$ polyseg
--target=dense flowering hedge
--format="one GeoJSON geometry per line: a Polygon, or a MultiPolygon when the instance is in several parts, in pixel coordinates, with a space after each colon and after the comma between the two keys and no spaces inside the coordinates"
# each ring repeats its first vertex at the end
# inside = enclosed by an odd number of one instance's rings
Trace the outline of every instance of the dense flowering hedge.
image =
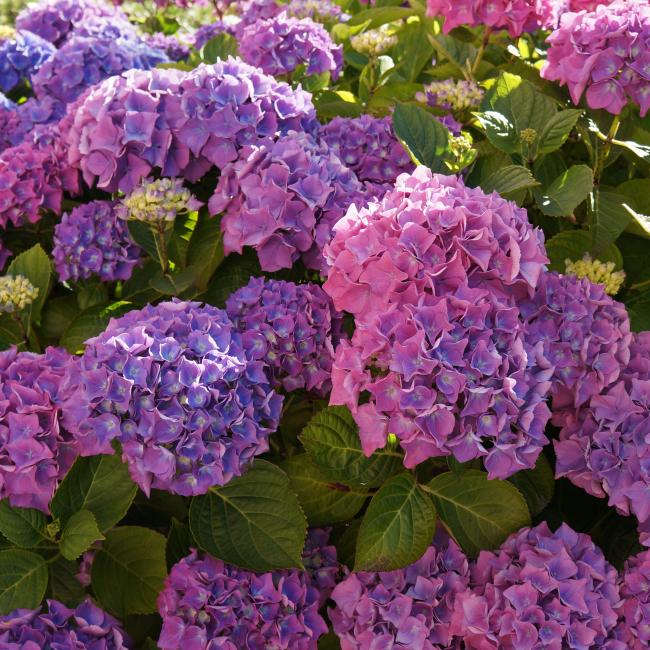
{"type": "Polygon", "coordinates": [[[646,0],[49,0],[0,0],[0,650],[56,650],[464,650],[640,650],[650,645],[650,61],[650,6],[646,0]]]}

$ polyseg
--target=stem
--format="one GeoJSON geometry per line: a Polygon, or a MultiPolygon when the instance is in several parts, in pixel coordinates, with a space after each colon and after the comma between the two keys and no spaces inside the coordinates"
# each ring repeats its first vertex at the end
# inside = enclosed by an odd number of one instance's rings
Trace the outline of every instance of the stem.
{"type": "Polygon", "coordinates": [[[159,222],[153,230],[156,248],[163,273],[167,273],[169,268],[169,261],[167,249],[165,223],[159,222]]]}
{"type": "Polygon", "coordinates": [[[621,123],[620,115],[615,115],[606,138],[603,146],[598,155],[594,172],[594,182],[597,186],[604,170],[605,164],[611,152],[612,145],[614,141],[621,123]]]}
{"type": "Polygon", "coordinates": [[[13,312],[11,318],[19,325],[21,333],[22,333],[23,339],[25,345],[25,349],[29,349],[29,328],[26,328],[20,313],[18,312],[13,312]]]}
{"type": "Polygon", "coordinates": [[[476,81],[475,77],[476,73],[485,53],[491,34],[491,31],[489,27],[486,27],[484,31],[483,38],[482,42],[477,52],[476,58],[470,69],[471,80],[476,81]]]}

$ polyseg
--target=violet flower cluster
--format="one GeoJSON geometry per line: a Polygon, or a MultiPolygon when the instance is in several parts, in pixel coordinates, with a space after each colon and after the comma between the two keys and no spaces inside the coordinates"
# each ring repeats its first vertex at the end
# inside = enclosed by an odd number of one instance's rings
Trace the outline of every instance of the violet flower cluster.
{"type": "Polygon", "coordinates": [[[625,515],[633,514],[637,518],[644,541],[650,541],[650,447],[647,440],[650,423],[650,347],[647,334],[630,346],[631,361],[627,366],[623,365],[616,383],[596,393],[577,411],[565,417],[559,440],[554,442],[556,453],[556,476],[564,476],[594,496],[608,498],[609,504],[625,515]]]}
{"type": "Polygon", "coordinates": [[[413,171],[414,165],[403,146],[394,135],[391,118],[378,118],[365,114],[356,118],[337,117],[320,129],[319,135],[344,164],[354,171],[359,179],[364,183],[369,194],[379,196],[393,186],[399,174],[413,171]]]}
{"type": "Polygon", "coordinates": [[[290,282],[252,278],[246,286],[231,294],[226,303],[226,312],[236,328],[241,334],[245,347],[253,351],[254,357],[263,360],[267,367],[271,385],[289,392],[302,388],[325,394],[329,392],[331,385],[330,377],[335,346],[341,337],[342,317],[333,310],[329,296],[316,284],[297,285],[290,282]]]}
{"type": "Polygon", "coordinates": [[[545,375],[551,382],[552,407],[555,424],[560,425],[577,408],[585,404],[591,396],[599,394],[618,379],[621,369],[629,360],[629,347],[632,339],[628,314],[623,304],[613,300],[602,285],[592,283],[589,279],[549,272],[543,275],[533,298],[520,301],[519,306],[526,324],[526,338],[536,370],[541,375],[545,375]]]}
{"type": "Polygon", "coordinates": [[[650,647],[650,551],[645,551],[628,559],[619,579],[622,602],[619,614],[619,623],[615,631],[615,638],[622,643],[624,648],[631,650],[644,650],[650,647]]]}
{"type": "MultiPolygon", "coordinates": [[[[59,101],[51,97],[40,99],[31,97],[20,104],[4,108],[0,105],[0,152],[10,147],[16,146],[26,141],[38,144],[43,144],[43,137],[61,118],[64,108],[59,101]]],[[[57,148],[62,152],[63,143],[57,148]]]]}
{"type": "Polygon", "coordinates": [[[43,64],[53,55],[56,50],[51,44],[37,35],[27,31],[18,31],[12,39],[0,40],[0,90],[6,93],[26,82],[30,82],[43,64]]]}
{"type": "Polygon", "coordinates": [[[199,180],[214,164],[219,168],[236,159],[240,148],[261,139],[275,137],[292,129],[314,129],[315,112],[309,95],[300,89],[294,90],[236,59],[231,58],[211,66],[201,65],[190,72],[174,70],[129,71],[118,77],[112,77],[92,89],[72,114],[67,135],[70,165],[82,172],[85,182],[111,191],[120,190],[128,193],[155,168],[159,168],[163,176],[172,177],[181,175],[192,181],[199,180]]]}
{"type": "Polygon", "coordinates": [[[200,50],[211,40],[223,33],[232,35],[233,31],[232,27],[222,20],[217,20],[215,22],[200,26],[194,33],[193,38],[193,42],[195,50],[200,50]]]}
{"type": "Polygon", "coordinates": [[[559,28],[547,39],[550,44],[546,61],[541,71],[541,76],[567,86],[574,104],[578,104],[584,92],[588,107],[595,109],[603,109],[613,114],[619,114],[630,99],[639,106],[642,118],[650,109],[650,61],[647,54],[650,44],[650,5],[644,0],[617,0],[607,6],[599,5],[593,12],[564,13],[559,28]]]}
{"type": "Polygon", "coordinates": [[[275,76],[285,75],[289,76],[300,67],[304,67],[305,76],[330,72],[333,78],[337,77],[343,66],[342,46],[335,44],[325,28],[309,18],[300,19],[289,16],[284,12],[273,18],[251,24],[241,31],[239,45],[241,56],[246,62],[259,68],[267,74],[275,76]]]}
{"type": "Polygon", "coordinates": [[[145,41],[148,47],[157,50],[164,52],[170,61],[177,62],[182,61],[188,58],[190,53],[190,47],[186,43],[182,41],[175,35],[166,35],[160,32],[145,36],[145,41]]]}
{"type": "Polygon", "coordinates": [[[338,636],[343,650],[365,650],[371,648],[419,648],[423,650],[440,650],[457,647],[452,638],[450,627],[456,596],[467,589],[469,578],[468,559],[452,540],[437,539],[418,561],[404,569],[381,573],[351,573],[337,585],[332,594],[335,606],[328,611],[334,631],[338,636]]]}
{"type": "Polygon", "coordinates": [[[289,648],[297,650],[316,650],[318,638],[327,632],[327,625],[318,612],[322,595],[320,591],[324,571],[330,571],[329,576],[336,563],[335,548],[330,546],[319,552],[316,547],[325,537],[317,531],[308,535],[306,566],[314,565],[314,558],[319,557],[316,563],[319,578],[315,579],[310,571],[286,570],[258,574],[226,564],[208,555],[201,556],[195,551],[172,567],[158,601],[158,610],[164,620],[158,646],[164,650],[176,650],[182,647],[202,648],[217,647],[221,650],[260,650],[264,648],[289,648]],[[334,564],[327,567],[324,563],[332,560],[334,564]]]}
{"type": "Polygon", "coordinates": [[[76,29],[94,19],[105,18],[109,20],[120,19],[126,23],[126,16],[118,9],[109,3],[90,0],[41,0],[30,4],[20,12],[16,19],[16,27],[20,30],[27,30],[39,36],[57,47],[61,46],[76,29]]]}
{"type": "Polygon", "coordinates": [[[587,535],[576,532],[564,524],[554,533],[543,523],[533,528],[525,528],[510,536],[497,552],[482,551],[471,570],[471,589],[457,595],[450,632],[462,638],[467,650],[497,650],[503,648],[557,648],[609,648],[605,643],[617,624],[617,609],[620,599],[616,572],[587,535]]]}
{"type": "Polygon", "coordinates": [[[135,266],[140,262],[141,251],[131,238],[126,224],[116,213],[114,204],[109,201],[93,201],[76,207],[69,213],[65,213],[59,223],[55,225],[52,256],[59,279],[63,282],[84,280],[97,275],[104,282],[129,279],[135,266]]]}
{"type": "Polygon", "coordinates": [[[8,498],[10,505],[27,508],[35,508],[48,514],[50,501],[59,482],[68,471],[77,455],[75,442],[61,425],[61,405],[72,393],[66,387],[66,378],[73,361],[70,355],[62,349],[47,348],[44,354],[29,352],[17,352],[16,347],[0,352],[0,390],[2,405],[0,421],[0,499],[8,498]]]}
{"type": "Polygon", "coordinates": [[[169,62],[167,56],[160,50],[153,50],[143,42],[134,40],[73,36],[42,65],[33,79],[33,90],[39,98],[51,97],[64,104],[70,103],[79,97],[84,90],[108,78],[134,68],[147,70],[161,63],[169,62]]]}
{"type": "Polygon", "coordinates": [[[254,357],[223,311],[210,306],[175,300],[133,311],[112,321],[102,334],[88,341],[76,373],[79,385],[74,397],[65,404],[64,413],[65,426],[77,438],[81,455],[113,454],[112,440],[118,440],[134,481],[148,494],[152,487],[187,496],[206,493],[211,486],[222,485],[244,472],[253,457],[268,450],[268,437],[278,426],[282,400],[269,386],[264,363],[254,357]]]}
{"type": "Polygon", "coordinates": [[[363,202],[364,188],[357,178],[323,142],[319,142],[305,132],[293,132],[272,142],[244,147],[237,161],[224,167],[216,189],[209,203],[211,214],[224,213],[221,224],[224,235],[224,248],[226,253],[236,252],[241,253],[244,245],[256,248],[262,270],[269,271],[290,267],[300,258],[310,268],[324,270],[323,248],[330,239],[332,228],[353,202],[363,202]]]}
{"type": "Polygon", "coordinates": [[[119,622],[88,599],[75,608],[69,608],[57,600],[47,599],[46,608],[32,609],[19,609],[0,617],[0,647],[8,649],[33,650],[53,649],[68,650],[79,648],[86,650],[127,650],[133,646],[121,627],[119,622]]]}

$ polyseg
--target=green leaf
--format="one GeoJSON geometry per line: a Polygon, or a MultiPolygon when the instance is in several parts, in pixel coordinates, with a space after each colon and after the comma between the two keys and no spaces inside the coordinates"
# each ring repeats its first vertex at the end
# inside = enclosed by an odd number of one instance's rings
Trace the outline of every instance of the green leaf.
{"type": "Polygon", "coordinates": [[[19,608],[34,609],[39,606],[45,594],[48,581],[48,571],[46,562],[42,557],[34,553],[19,549],[0,550],[0,614],[5,615],[19,608]]]}
{"type": "Polygon", "coordinates": [[[527,189],[539,185],[529,170],[523,166],[515,165],[508,165],[497,170],[481,183],[482,189],[487,193],[495,191],[502,195],[506,196],[520,190],[527,189]]]}
{"type": "Polygon", "coordinates": [[[417,484],[412,474],[405,472],[386,482],[373,497],[363,518],[358,536],[355,563],[355,571],[388,571],[407,566],[418,560],[430,545],[435,532],[436,522],[435,508],[427,493],[417,484]]]}
{"type": "Polygon", "coordinates": [[[71,560],[75,560],[91,546],[95,541],[104,539],[98,527],[97,522],[93,514],[88,510],[82,509],[71,516],[68,520],[62,532],[59,545],[59,549],[64,558],[71,560]]]}
{"type": "Polygon", "coordinates": [[[222,487],[212,489],[206,494],[192,498],[189,519],[191,532],[199,545],[206,551],[228,563],[255,571],[261,572],[302,566],[302,549],[306,532],[306,520],[296,496],[291,490],[288,477],[279,467],[262,460],[257,460],[243,475],[232,480],[222,487]]]}
{"type": "Polygon", "coordinates": [[[545,214],[556,217],[565,216],[571,216],[576,208],[588,197],[593,188],[593,172],[587,165],[574,165],[560,175],[547,187],[535,191],[535,196],[540,209],[545,214]]]}
{"type": "Polygon", "coordinates": [[[592,245],[592,252],[594,256],[600,257],[600,253],[612,245],[627,226],[631,219],[630,212],[625,209],[626,199],[623,195],[613,192],[595,189],[590,196],[589,209],[591,223],[592,245]]]}
{"type": "Polygon", "coordinates": [[[624,301],[628,310],[631,322],[632,330],[636,332],[640,332],[650,330],[650,291],[645,291],[624,301]]]}
{"type": "Polygon", "coordinates": [[[213,38],[206,43],[200,51],[200,55],[202,62],[209,64],[213,64],[219,59],[224,60],[231,56],[238,56],[238,44],[236,39],[228,33],[222,33],[213,38]]]}
{"type": "Polygon", "coordinates": [[[452,535],[467,554],[473,557],[482,549],[495,549],[512,533],[530,524],[530,516],[526,502],[521,493],[510,482],[498,480],[488,480],[485,473],[475,470],[468,470],[461,476],[451,472],[438,475],[424,487],[433,496],[438,515],[452,535]]]}
{"type": "Polygon", "coordinates": [[[159,253],[154,234],[150,225],[144,222],[136,220],[128,220],[127,225],[130,235],[134,242],[140,246],[148,255],[160,265],[159,253]]]}
{"type": "Polygon", "coordinates": [[[106,327],[111,319],[121,316],[132,308],[131,302],[120,301],[107,306],[96,306],[82,312],[76,316],[62,336],[60,341],[60,345],[72,353],[78,353],[83,352],[87,340],[101,333],[106,327]]]}
{"type": "Polygon", "coordinates": [[[112,614],[120,618],[133,614],[148,614],[156,611],[156,599],[162,589],[167,572],[165,560],[165,538],[159,533],[145,528],[134,526],[125,526],[109,531],[101,547],[97,552],[92,566],[91,583],[94,593],[102,607],[112,614]]]}
{"type": "Polygon", "coordinates": [[[617,192],[621,193],[628,199],[629,205],[627,208],[634,219],[628,225],[627,230],[636,235],[646,238],[650,238],[650,196],[650,179],[645,178],[643,179],[634,179],[623,183],[617,187],[617,192]]]}
{"type": "Polygon", "coordinates": [[[15,545],[24,548],[31,548],[36,546],[46,538],[46,529],[47,521],[45,515],[37,509],[13,507],[5,500],[0,501],[0,532],[10,541],[15,545]]]}
{"type": "Polygon", "coordinates": [[[484,112],[475,114],[481,125],[485,129],[488,140],[496,147],[502,151],[511,154],[518,152],[522,146],[518,135],[513,123],[506,117],[500,113],[493,111],[486,111],[484,112]]]}
{"type": "Polygon", "coordinates": [[[350,27],[366,24],[364,29],[374,29],[384,24],[393,22],[407,18],[416,14],[412,8],[396,7],[379,7],[365,10],[358,13],[350,18],[346,25],[350,27]]]}
{"type": "Polygon", "coordinates": [[[23,275],[38,291],[38,295],[31,306],[31,315],[32,319],[38,321],[40,318],[41,312],[50,290],[52,278],[52,268],[50,260],[48,256],[40,245],[41,244],[37,244],[28,250],[16,256],[7,269],[6,274],[12,276],[23,275]]]}
{"type": "Polygon", "coordinates": [[[40,332],[44,338],[57,342],[65,331],[70,325],[78,313],[78,305],[76,296],[72,294],[51,299],[43,306],[40,332]]]}
{"type": "Polygon", "coordinates": [[[281,465],[282,469],[287,473],[293,490],[297,495],[301,506],[311,526],[321,526],[346,521],[354,517],[362,507],[368,496],[367,490],[360,488],[353,488],[340,483],[330,481],[327,477],[310,458],[307,454],[298,454],[290,458],[281,465]]]}
{"type": "Polygon", "coordinates": [[[220,307],[224,306],[227,299],[233,292],[247,284],[251,277],[262,274],[256,254],[246,250],[243,255],[229,255],[220,266],[219,273],[213,276],[206,291],[202,296],[206,303],[220,307]]]}
{"type": "Polygon", "coordinates": [[[53,562],[49,564],[49,576],[48,597],[53,598],[62,602],[69,607],[76,607],[83,601],[86,596],[85,590],[78,580],[77,575],[79,572],[79,562],[67,560],[64,557],[60,557],[53,562]]]}
{"type": "MultiPolygon", "coordinates": [[[[546,243],[546,248],[550,261],[549,269],[555,271],[562,273],[566,272],[566,259],[576,261],[582,259],[585,253],[589,253],[592,246],[592,238],[589,232],[582,230],[568,230],[559,233],[551,238],[546,243]]],[[[614,261],[616,268],[622,268],[623,263],[623,259],[620,252],[615,245],[613,245],[598,255],[598,259],[604,262],[614,261]]]]}
{"type": "Polygon", "coordinates": [[[428,167],[435,172],[448,172],[445,162],[445,156],[448,151],[449,131],[430,113],[421,107],[411,104],[397,103],[393,115],[393,124],[395,135],[400,139],[415,161],[428,167]]]}
{"type": "Polygon", "coordinates": [[[189,269],[194,272],[195,284],[199,290],[205,290],[211,277],[224,258],[223,244],[219,218],[211,217],[202,211],[199,217],[189,244],[187,255],[189,269]]]}
{"type": "Polygon", "coordinates": [[[347,117],[359,117],[363,112],[363,106],[359,99],[351,92],[344,90],[324,90],[314,96],[314,103],[319,119],[323,120],[338,116],[347,117]]]}
{"type": "Polygon", "coordinates": [[[546,154],[554,151],[560,148],[566,141],[577,121],[583,111],[579,109],[568,109],[557,112],[543,127],[536,144],[538,154],[546,154]]]}
{"type": "Polygon", "coordinates": [[[477,54],[477,50],[472,44],[457,39],[450,35],[438,34],[434,36],[429,34],[429,39],[436,51],[440,54],[442,58],[451,62],[459,73],[465,74],[468,67],[471,67],[475,61],[477,54]]]}
{"type": "Polygon", "coordinates": [[[102,533],[112,527],[122,519],[136,494],[137,488],[131,479],[126,465],[122,463],[118,456],[99,455],[90,457],[81,457],[77,459],[57,490],[51,504],[52,513],[65,524],[78,511],[84,509],[90,511],[95,517],[99,529],[102,533]]]}
{"type": "Polygon", "coordinates": [[[168,569],[188,555],[189,550],[193,543],[192,536],[188,525],[179,521],[173,517],[171,524],[166,546],[166,560],[168,569]]]}
{"type": "Polygon", "coordinates": [[[411,82],[415,82],[422,70],[432,59],[434,52],[434,48],[428,37],[432,30],[429,22],[424,21],[407,24],[399,33],[399,44],[395,49],[396,55],[396,59],[400,62],[398,66],[400,71],[407,81],[411,82]]]}
{"type": "Polygon", "coordinates": [[[526,501],[530,512],[532,516],[537,516],[548,505],[552,498],[554,493],[555,485],[553,469],[546,458],[543,454],[539,456],[534,469],[519,471],[508,479],[521,493],[524,497],[526,501]]]}
{"type": "Polygon", "coordinates": [[[177,296],[187,290],[194,284],[196,277],[196,273],[194,269],[184,269],[179,271],[164,273],[161,270],[151,278],[150,283],[151,287],[163,295],[173,296],[177,296]]]}
{"type": "Polygon", "coordinates": [[[385,448],[368,457],[362,451],[359,436],[358,428],[349,410],[342,406],[329,406],[315,415],[300,436],[301,441],[312,460],[329,479],[354,487],[378,487],[388,478],[402,468],[402,455],[393,449],[385,448]]]}

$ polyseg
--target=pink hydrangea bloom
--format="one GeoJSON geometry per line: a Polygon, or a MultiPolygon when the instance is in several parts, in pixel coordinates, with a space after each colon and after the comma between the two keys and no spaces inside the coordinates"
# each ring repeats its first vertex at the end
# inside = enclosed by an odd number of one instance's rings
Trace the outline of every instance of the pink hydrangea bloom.
{"type": "Polygon", "coordinates": [[[620,613],[620,621],[615,632],[616,638],[622,642],[625,648],[632,650],[646,650],[650,645],[650,551],[645,551],[628,559],[620,577],[620,591],[622,598],[620,613]]]}

